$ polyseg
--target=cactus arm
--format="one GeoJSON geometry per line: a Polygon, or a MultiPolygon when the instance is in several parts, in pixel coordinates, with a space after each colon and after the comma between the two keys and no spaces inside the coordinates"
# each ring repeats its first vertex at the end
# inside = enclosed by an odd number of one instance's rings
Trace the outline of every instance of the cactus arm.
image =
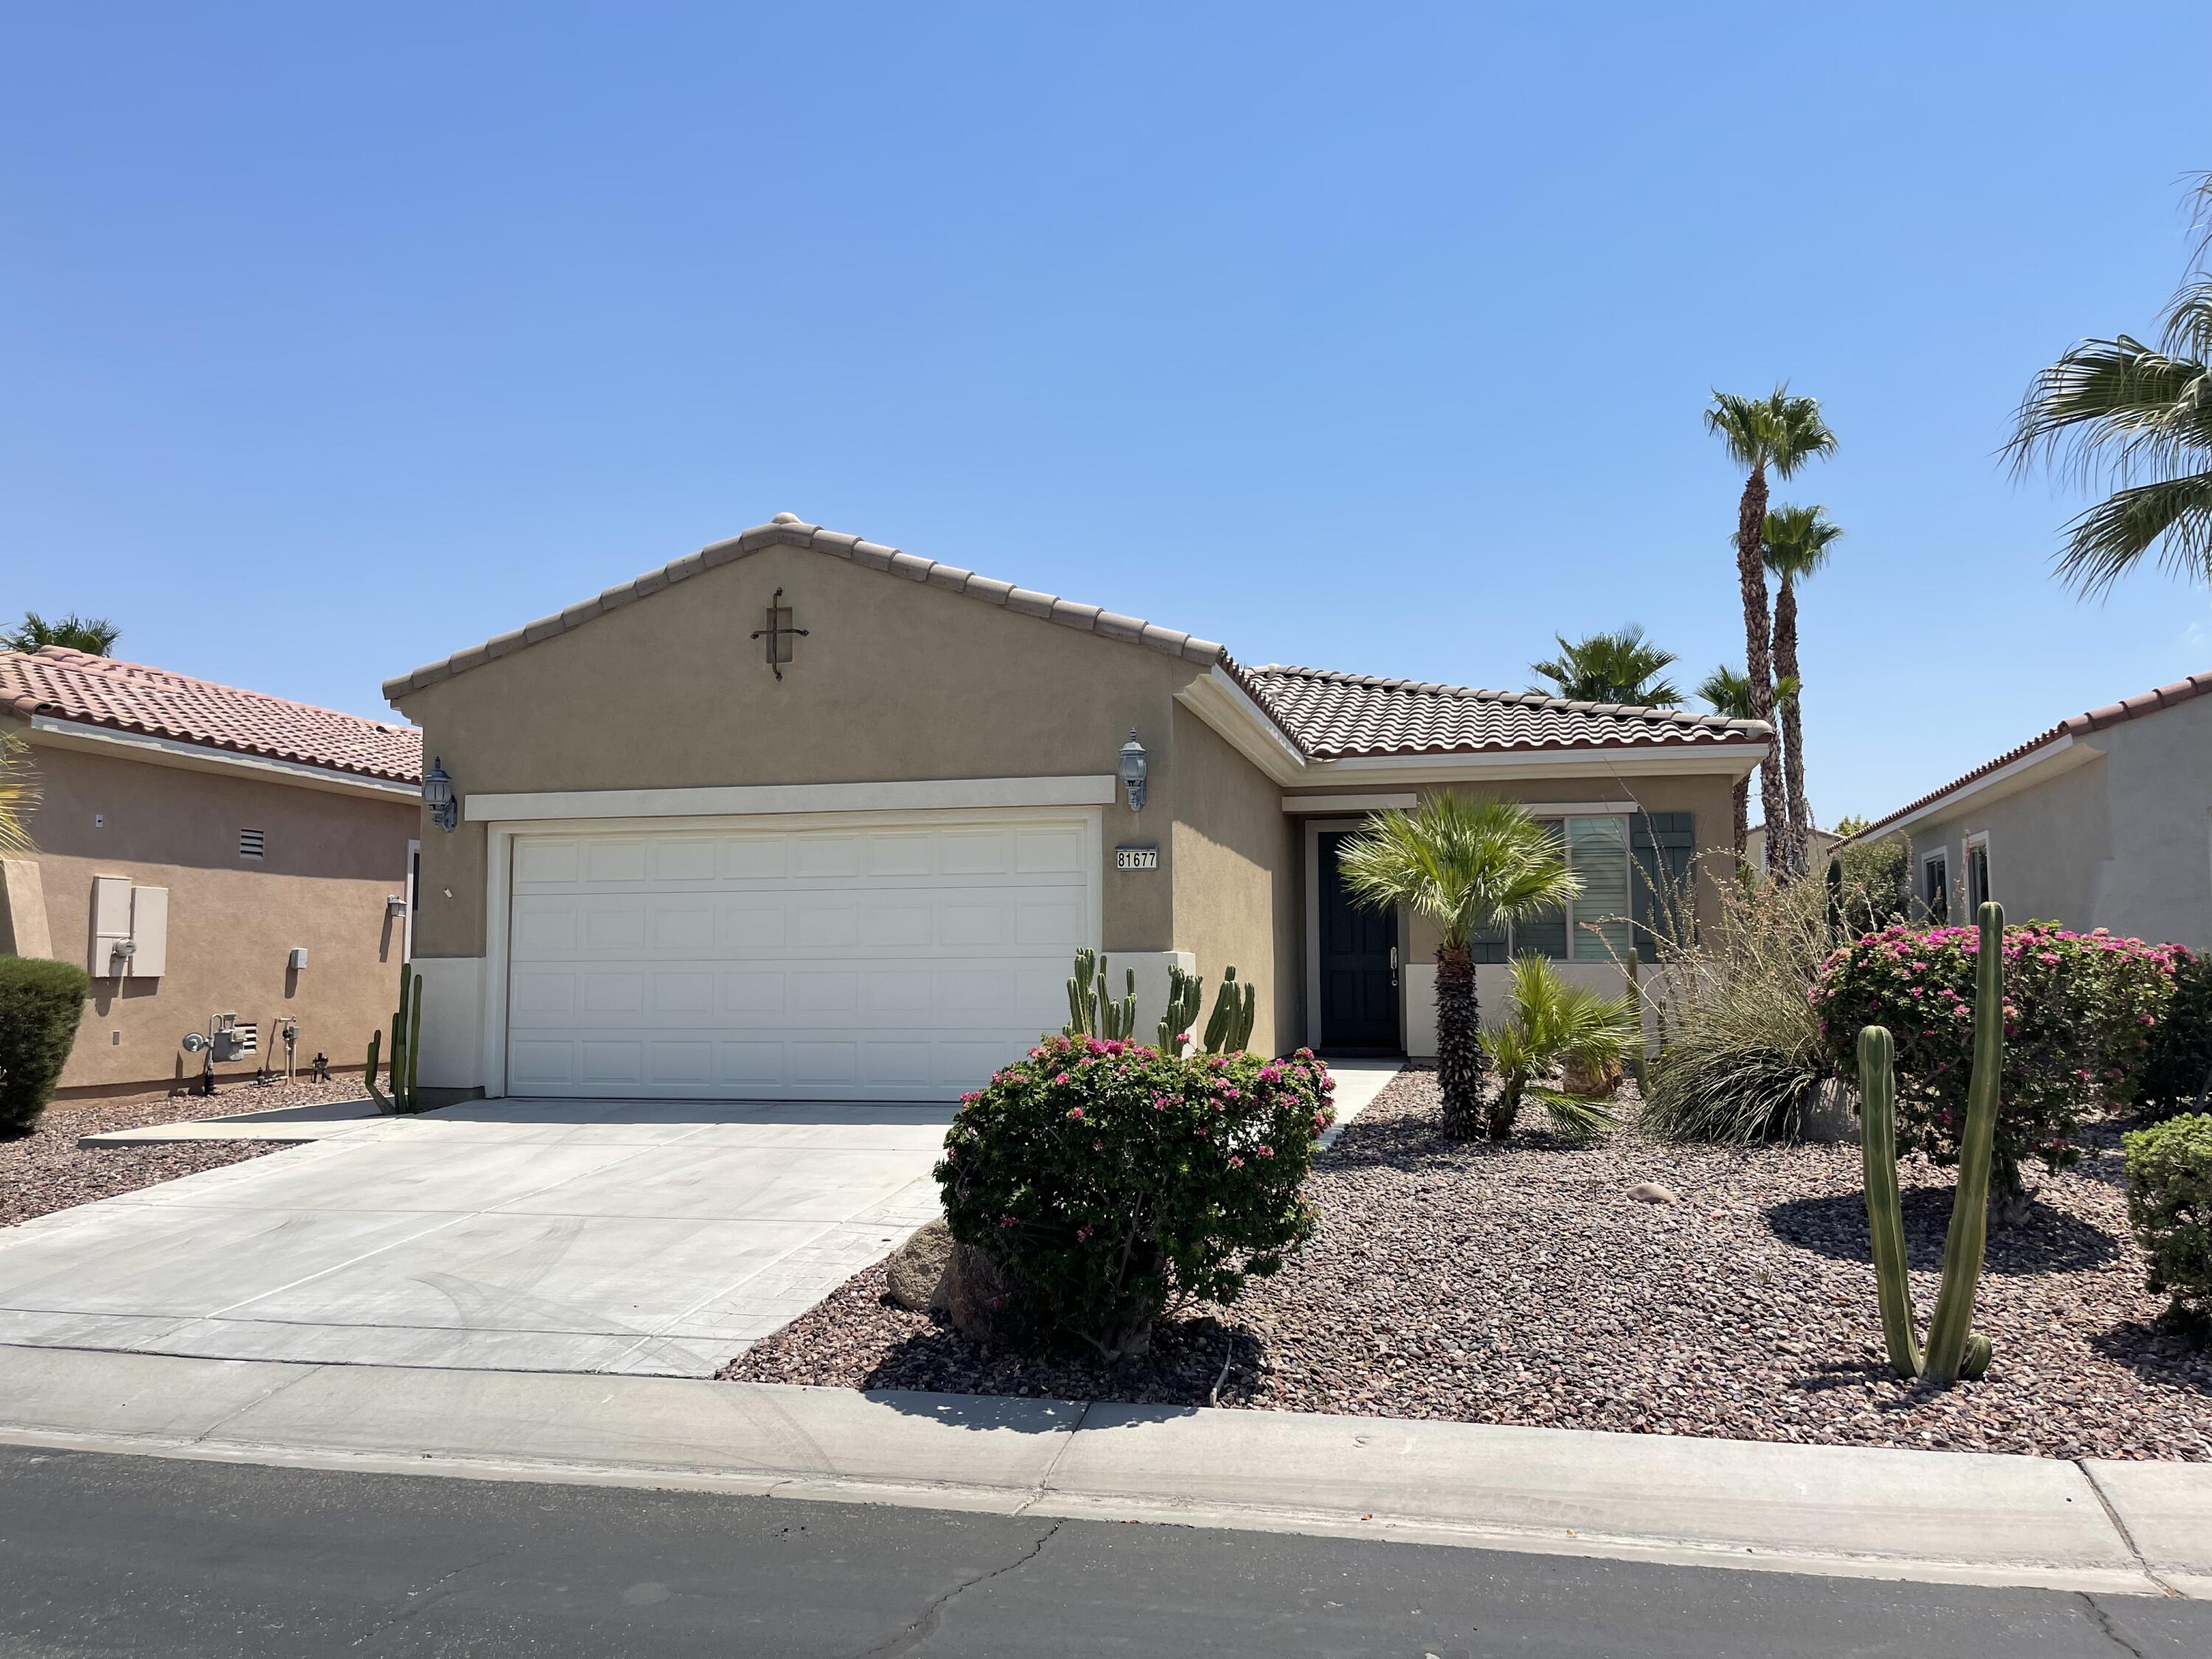
{"type": "Polygon", "coordinates": [[[1942,1280],[1930,1322],[1924,1374],[1940,1386],[1948,1386],[1961,1375],[1976,1376],[1988,1365],[1988,1341],[1970,1340],[1974,1297],[1985,1251],[1990,1165],[2003,1051],[2003,911],[1993,902],[1980,905],[1973,1071],[1951,1218],[1946,1243],[1942,1280]]]}
{"type": "Polygon", "coordinates": [[[1864,1188],[1885,1346],[1893,1369],[1900,1378],[1910,1379],[1920,1374],[1922,1359],[1916,1336],[1895,1156],[1893,1042],[1887,1029],[1871,1025],[1861,1029],[1857,1041],[1857,1061],[1860,1081],[1864,1188]]]}
{"type": "Polygon", "coordinates": [[[405,1075],[405,1108],[411,1112],[420,1110],[417,1081],[420,1031],[422,1015],[422,979],[417,974],[413,977],[409,1008],[409,1028],[405,1075]]]}
{"type": "Polygon", "coordinates": [[[368,1045],[364,1078],[366,1086],[371,1097],[377,1103],[380,1111],[389,1113],[395,1109],[393,1103],[377,1085],[376,1078],[379,1065],[382,1033],[380,1029],[372,1032],[368,1045]]]}
{"type": "Polygon", "coordinates": [[[1202,1001],[1202,977],[1185,973],[1179,966],[1170,964],[1168,1004],[1158,1029],[1158,1052],[1174,1058],[1181,1054],[1183,1036],[1191,1030],[1202,1001]]]}

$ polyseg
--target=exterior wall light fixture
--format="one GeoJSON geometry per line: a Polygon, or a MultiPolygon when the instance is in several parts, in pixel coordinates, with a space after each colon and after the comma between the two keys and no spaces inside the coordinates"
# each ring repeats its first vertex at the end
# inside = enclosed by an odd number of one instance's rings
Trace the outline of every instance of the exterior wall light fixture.
{"type": "Polygon", "coordinates": [[[1148,763],[1146,751],[1133,729],[1119,753],[1118,774],[1129,809],[1133,813],[1142,812],[1146,799],[1148,763]]]}
{"type": "Polygon", "coordinates": [[[422,798],[431,819],[442,830],[450,833],[456,828],[458,816],[456,798],[452,780],[442,766],[442,757],[435,757],[431,769],[422,781],[422,798]]]}

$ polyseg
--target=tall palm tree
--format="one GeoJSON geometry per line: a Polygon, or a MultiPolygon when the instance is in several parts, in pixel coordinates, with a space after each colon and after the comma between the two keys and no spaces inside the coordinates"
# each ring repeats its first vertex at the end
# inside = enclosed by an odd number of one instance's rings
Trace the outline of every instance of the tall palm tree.
{"type": "Polygon", "coordinates": [[[76,649],[94,656],[108,656],[119,635],[119,629],[104,618],[82,617],[73,613],[55,622],[48,622],[36,611],[27,611],[20,627],[0,631],[0,648],[21,652],[34,652],[45,646],[58,645],[76,649]]]}
{"type": "MultiPolygon", "coordinates": [[[[1705,416],[1708,430],[1722,439],[1730,458],[1747,469],[1747,481],[1741,496],[1736,541],[1737,563],[1747,643],[1747,673],[1752,696],[1750,718],[1772,722],[1774,708],[1773,672],[1770,653],[1770,623],[1763,556],[1769,471],[1785,481],[1814,459],[1827,456],[1837,448],[1837,440],[1823,419],[1816,399],[1789,394],[1786,385],[1778,385],[1770,395],[1757,399],[1716,392],[1705,416]]],[[[1785,793],[1777,755],[1771,751],[1760,768],[1760,793],[1771,843],[1776,829],[1786,823],[1785,793]]]]}
{"type": "Polygon", "coordinates": [[[1641,625],[1631,623],[1615,632],[1598,632],[1571,643],[1563,635],[1555,635],[1559,657],[1530,665],[1531,673],[1553,682],[1553,695],[1566,700],[1671,708],[1680,702],[1680,693],[1673,684],[1659,677],[1678,657],[1649,641],[1641,625]]]}
{"type": "Polygon", "coordinates": [[[1356,901],[1375,909],[1404,906],[1431,921],[1439,930],[1436,996],[1439,1070],[1444,1123],[1449,1132],[1469,1137],[1481,1133],[1483,1053],[1472,941],[1475,934],[1496,922],[1517,921],[1565,902],[1582,891],[1582,881],[1566,866],[1559,837],[1514,802],[1470,802],[1449,793],[1432,794],[1414,811],[1371,813],[1359,835],[1343,844],[1338,858],[1346,887],[1356,901]]]}
{"type": "MultiPolygon", "coordinates": [[[[1786,842],[1777,867],[1794,876],[1807,873],[1810,817],[1806,793],[1802,725],[1802,676],[1798,658],[1796,586],[1820,570],[1844,531],[1826,518],[1822,506],[1784,506],[1771,509],[1765,519],[1763,554],[1765,568],[1778,578],[1773,615],[1773,670],[1777,678],[1786,798],[1786,842]],[[1784,684],[1792,688],[1785,696],[1779,689],[1784,684]]],[[[1770,833],[1770,849],[1778,843],[1770,833]]]]}
{"type": "Polygon", "coordinates": [[[2100,593],[2156,549],[2161,569],[2212,586],[2212,173],[2194,185],[2193,227],[2199,234],[2183,285],[2161,313],[2161,343],[2155,349],[2127,335],[2083,340],[2038,374],[2020,406],[2006,452],[2018,471],[2042,459],[2085,478],[2102,477],[2113,493],[2068,523],[2057,573],[2085,597],[2100,593]]]}
{"type": "MultiPolygon", "coordinates": [[[[1745,720],[1753,718],[1751,683],[1746,674],[1724,664],[1715,668],[1698,686],[1696,695],[1709,704],[1715,713],[1725,718],[1745,720]]],[[[1749,774],[1735,781],[1733,790],[1733,848],[1740,867],[1743,865],[1747,850],[1749,774]]]]}

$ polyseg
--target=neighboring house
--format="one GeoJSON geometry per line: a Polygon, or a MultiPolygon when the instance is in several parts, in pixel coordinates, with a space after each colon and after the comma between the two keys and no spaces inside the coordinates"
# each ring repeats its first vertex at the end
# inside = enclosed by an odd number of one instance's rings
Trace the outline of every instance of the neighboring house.
{"type": "MultiPolygon", "coordinates": [[[[1823,874],[1831,854],[1844,838],[1836,832],[1813,826],[1808,830],[1807,868],[1815,875],[1823,874]]],[[[1763,872],[1767,868],[1765,826],[1762,823],[1750,827],[1747,836],[1746,860],[1749,866],[1763,872]]]]}
{"type": "Polygon", "coordinates": [[[2070,718],[1870,825],[1853,839],[1904,838],[1909,844],[1908,868],[1919,914],[1938,920],[1968,921],[1984,899],[1996,899],[2015,920],[2050,920],[2083,932],[2101,927],[2120,935],[2212,949],[2212,701],[2210,672],[2070,718]]]}
{"type": "Polygon", "coordinates": [[[1716,896],[1700,848],[1727,840],[1732,787],[1767,750],[1762,724],[1235,661],[1219,644],[780,518],[386,685],[459,796],[452,833],[425,829],[417,964],[426,988],[420,1079],[427,1091],[683,1097],[943,1097],[972,1087],[1067,1015],[1065,986],[1077,948],[1103,945],[1115,990],[1137,971],[1140,1036],[1152,1036],[1172,963],[1205,975],[1209,1003],[1224,967],[1259,987],[1253,1047],[1433,1053],[1433,934],[1426,925],[1350,906],[1337,876],[1336,849],[1370,811],[1405,808],[1439,787],[1518,799],[1557,822],[1589,890],[1576,911],[1486,942],[1484,992],[1498,1012],[1510,945],[1571,957],[1577,975],[1618,986],[1627,923],[1584,927],[1694,883],[1709,915],[1716,896]],[[1141,811],[1118,775],[1142,763],[1141,811]]]}
{"type": "Polygon", "coordinates": [[[57,1098],[127,1098],[167,1091],[199,1077],[204,1060],[180,1042],[223,1015],[255,1031],[255,1049],[216,1068],[226,1079],[285,1063],[284,1029],[294,1027],[300,1071],[321,1050],[338,1070],[360,1070],[370,1034],[390,1018],[407,942],[410,848],[420,826],[420,740],[415,731],[55,646],[31,653],[0,653],[0,727],[28,739],[41,799],[26,823],[38,852],[5,860],[0,945],[18,954],[80,961],[94,976],[93,993],[57,1098]]]}

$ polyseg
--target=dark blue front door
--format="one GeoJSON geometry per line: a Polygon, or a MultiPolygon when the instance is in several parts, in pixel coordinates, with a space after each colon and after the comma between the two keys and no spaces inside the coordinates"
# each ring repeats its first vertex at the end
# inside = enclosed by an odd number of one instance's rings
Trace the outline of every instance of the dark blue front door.
{"type": "Polygon", "coordinates": [[[1395,1053],[1401,1049],[1397,916],[1395,909],[1377,910],[1354,905],[1345,889],[1338,863],[1339,850],[1353,831],[1322,832],[1318,836],[1320,1011],[1321,1040],[1326,1050],[1395,1053]]]}

